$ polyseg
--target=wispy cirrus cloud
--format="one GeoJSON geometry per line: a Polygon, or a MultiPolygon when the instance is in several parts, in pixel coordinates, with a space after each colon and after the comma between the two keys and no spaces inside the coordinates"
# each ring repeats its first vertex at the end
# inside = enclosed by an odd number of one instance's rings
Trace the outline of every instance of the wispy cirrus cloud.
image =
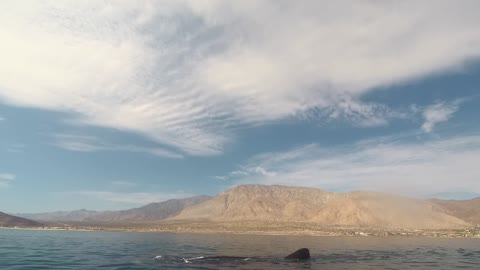
{"type": "Polygon", "coordinates": [[[385,125],[391,117],[391,112],[381,104],[362,104],[361,97],[375,87],[385,86],[461,66],[464,62],[480,56],[479,1],[436,1],[435,6],[426,0],[412,3],[375,1],[366,3],[305,1],[300,5],[295,2],[261,1],[165,1],[160,5],[152,1],[131,2],[127,1],[2,1],[0,6],[0,97],[7,103],[73,112],[79,115],[77,123],[110,127],[141,133],[158,142],[169,145],[188,155],[212,155],[221,153],[225,145],[234,140],[234,129],[247,125],[257,125],[298,116],[310,111],[322,111],[336,121],[345,121],[363,126],[385,125]],[[345,104],[345,95],[351,100],[345,104]]]}
{"type": "Polygon", "coordinates": [[[6,150],[7,152],[14,153],[23,153],[28,145],[21,143],[14,143],[12,144],[7,145],[6,150]]]}
{"type": "Polygon", "coordinates": [[[129,181],[119,180],[115,180],[117,181],[112,181],[111,184],[115,186],[124,187],[132,187],[137,186],[137,184],[133,182],[129,181]]]}
{"type": "Polygon", "coordinates": [[[347,95],[339,95],[333,100],[332,98],[332,103],[322,108],[313,108],[297,114],[299,118],[329,122],[340,121],[346,122],[351,125],[359,127],[371,127],[388,125],[391,120],[396,119],[405,119],[411,117],[415,117],[416,113],[409,108],[393,109],[383,104],[368,102],[362,102],[347,95]]]}
{"type": "Polygon", "coordinates": [[[93,136],[89,136],[68,134],[54,134],[53,137],[55,140],[54,145],[60,148],[71,151],[84,152],[92,152],[103,151],[120,152],[143,153],[160,157],[168,158],[172,158],[176,159],[183,158],[183,155],[178,153],[161,148],[157,147],[148,147],[132,145],[126,145],[114,144],[102,141],[98,138],[93,136]]]}
{"type": "Polygon", "coordinates": [[[440,123],[448,121],[458,109],[461,101],[458,100],[453,102],[440,102],[430,106],[426,107],[423,113],[423,117],[425,121],[421,127],[424,132],[428,133],[432,132],[435,126],[440,123]]]}
{"type": "Polygon", "coordinates": [[[13,174],[9,173],[0,173],[0,188],[5,188],[10,186],[12,181],[14,181],[16,178],[17,177],[13,174]]]}
{"type": "Polygon", "coordinates": [[[353,190],[360,189],[386,191],[418,196],[424,196],[446,192],[473,192],[480,193],[479,173],[476,169],[480,155],[480,136],[464,136],[433,140],[428,142],[422,141],[405,142],[396,138],[388,138],[364,141],[351,145],[332,147],[311,144],[284,152],[267,153],[258,155],[252,158],[240,167],[242,173],[234,172],[226,176],[233,184],[244,183],[278,184],[308,186],[321,188],[329,190],[353,190]]]}

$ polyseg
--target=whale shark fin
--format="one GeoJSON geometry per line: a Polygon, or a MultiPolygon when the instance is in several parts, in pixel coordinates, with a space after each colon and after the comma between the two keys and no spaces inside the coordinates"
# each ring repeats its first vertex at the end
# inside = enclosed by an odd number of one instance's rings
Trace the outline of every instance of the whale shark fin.
{"type": "Polygon", "coordinates": [[[310,252],[308,248],[302,248],[292,253],[285,257],[285,259],[290,260],[306,260],[310,259],[310,252]]]}

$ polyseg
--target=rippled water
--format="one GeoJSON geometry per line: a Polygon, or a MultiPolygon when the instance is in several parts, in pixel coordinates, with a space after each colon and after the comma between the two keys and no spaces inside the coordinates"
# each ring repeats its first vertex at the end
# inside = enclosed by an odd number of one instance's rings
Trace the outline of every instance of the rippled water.
{"type": "Polygon", "coordinates": [[[0,269],[123,269],[357,269],[480,269],[480,239],[438,239],[416,238],[388,238],[318,237],[267,236],[170,234],[150,233],[50,231],[12,230],[0,230],[0,269]],[[309,247],[313,258],[307,262],[285,262],[282,257],[300,247],[309,247]],[[204,260],[196,261],[188,258],[203,257],[207,256],[238,256],[249,257],[253,259],[204,260]]]}

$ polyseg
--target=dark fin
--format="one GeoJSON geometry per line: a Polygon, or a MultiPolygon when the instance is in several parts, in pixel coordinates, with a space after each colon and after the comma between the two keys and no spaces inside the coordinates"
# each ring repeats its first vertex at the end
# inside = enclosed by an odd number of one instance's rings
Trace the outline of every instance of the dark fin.
{"type": "Polygon", "coordinates": [[[302,248],[292,253],[285,257],[285,259],[290,260],[306,260],[310,259],[310,253],[308,248],[302,248]]]}

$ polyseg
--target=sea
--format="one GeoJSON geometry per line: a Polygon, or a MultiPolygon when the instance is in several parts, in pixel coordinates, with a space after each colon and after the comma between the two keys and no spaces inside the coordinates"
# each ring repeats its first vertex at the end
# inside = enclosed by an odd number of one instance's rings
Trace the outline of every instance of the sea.
{"type": "Polygon", "coordinates": [[[106,270],[135,269],[356,269],[480,269],[480,239],[458,239],[401,237],[397,238],[355,237],[268,236],[248,235],[196,234],[178,234],[156,233],[88,231],[52,231],[9,229],[0,229],[0,270],[63,269],[102,269],[106,270]],[[310,248],[311,259],[307,261],[287,261],[282,258],[295,250],[303,247],[310,248]]]}

